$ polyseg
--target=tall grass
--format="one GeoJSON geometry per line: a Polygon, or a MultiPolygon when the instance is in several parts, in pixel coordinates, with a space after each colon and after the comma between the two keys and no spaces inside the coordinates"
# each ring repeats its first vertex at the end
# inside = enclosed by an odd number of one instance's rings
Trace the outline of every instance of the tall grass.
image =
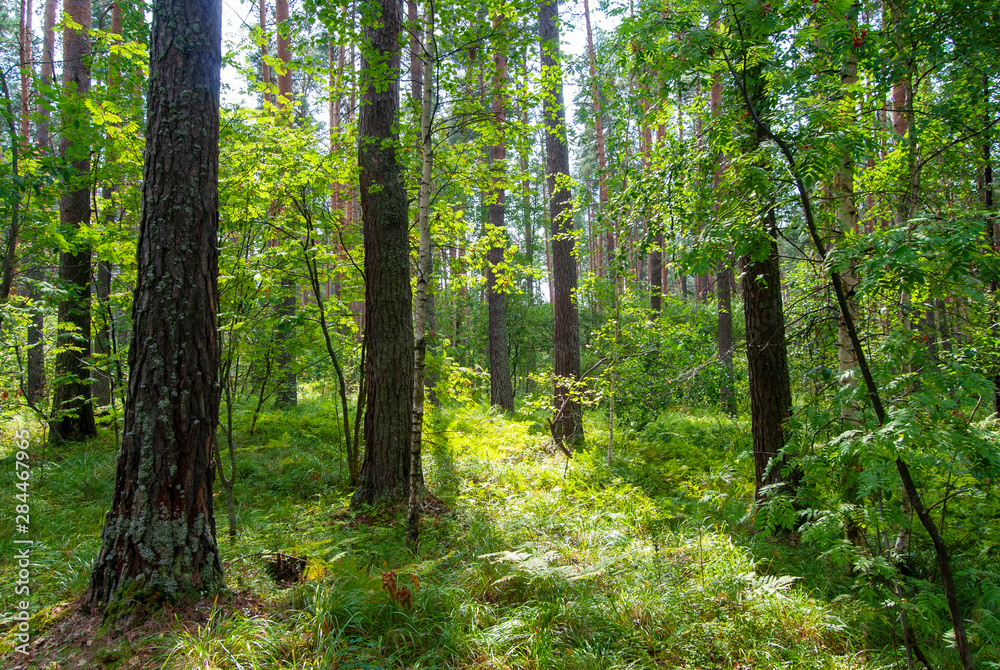
{"type": "MultiPolygon", "coordinates": [[[[347,511],[346,471],[338,466],[336,411],[315,398],[288,412],[262,414],[255,436],[238,431],[236,494],[238,535],[230,541],[224,514],[216,519],[230,589],[267,607],[243,609],[229,596],[202,606],[211,609],[201,623],[175,619],[158,638],[132,642],[145,668],[567,668],[876,668],[894,660],[892,648],[868,651],[866,610],[840,591],[838,601],[826,600],[820,569],[796,570],[805,560],[781,561],[796,548],[754,535],[744,521],[751,495],[745,427],[716,416],[665,415],[648,424],[623,430],[609,468],[598,424],[590,423],[592,447],[569,458],[550,448],[536,421],[507,418],[476,407],[439,410],[428,418],[425,469],[434,504],[423,521],[419,556],[405,550],[401,510],[347,511]],[[287,590],[273,583],[263,567],[268,555],[276,551],[308,557],[305,581],[287,590]],[[412,592],[409,601],[386,590],[387,580],[412,592]]],[[[45,484],[33,488],[33,534],[39,548],[34,557],[36,630],[55,625],[44,614],[82,594],[111,492],[115,458],[113,437],[105,436],[86,445],[67,446],[46,467],[45,484]]],[[[1,483],[9,488],[12,468],[10,455],[0,451],[1,483]]],[[[128,652],[102,656],[105,667],[124,666],[128,652]]],[[[5,555],[0,564],[0,579],[11,584],[14,567],[5,555]]],[[[3,606],[9,612],[12,594],[5,588],[3,606]]],[[[216,510],[225,509],[217,491],[216,510]]]]}

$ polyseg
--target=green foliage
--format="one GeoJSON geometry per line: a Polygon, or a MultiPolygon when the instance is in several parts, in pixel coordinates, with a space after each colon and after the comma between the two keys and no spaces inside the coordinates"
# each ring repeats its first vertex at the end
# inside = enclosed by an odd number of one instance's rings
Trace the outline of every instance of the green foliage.
{"type": "MultiPolygon", "coordinates": [[[[238,413],[236,498],[241,531],[234,543],[218,533],[231,595],[201,605],[195,622],[167,620],[167,632],[106,648],[95,662],[110,667],[124,657],[146,658],[157,667],[189,667],[195,663],[217,667],[551,667],[732,667],[751,663],[763,667],[878,667],[882,656],[855,653],[871,646],[863,631],[879,624],[877,612],[845,594],[833,603],[816,584],[829,583],[830,575],[814,566],[804,574],[788,569],[806,565],[802,550],[753,534],[738,520],[751,499],[745,427],[716,415],[663,414],[639,429],[620,431],[613,467],[606,466],[601,448],[570,460],[547,449],[547,439],[530,422],[454,406],[428,416],[425,469],[431,494],[418,557],[404,550],[402,517],[397,509],[348,512],[344,477],[328,467],[336,457],[336,412],[328,401],[305,399],[296,410],[261,414],[255,435],[247,435],[251,412],[238,413]],[[275,550],[308,558],[304,582],[287,590],[275,586],[263,568],[268,555],[275,550]]],[[[57,466],[47,466],[45,483],[32,481],[39,518],[32,531],[39,547],[32,606],[58,613],[86,584],[85,562],[95,553],[103,509],[110,497],[115,447],[106,439],[67,452],[57,466]],[[77,502],[71,508],[59,503],[71,496],[77,502]]],[[[989,585],[990,576],[979,572],[969,577],[989,585]]],[[[39,618],[37,632],[52,630],[39,618]]]]}

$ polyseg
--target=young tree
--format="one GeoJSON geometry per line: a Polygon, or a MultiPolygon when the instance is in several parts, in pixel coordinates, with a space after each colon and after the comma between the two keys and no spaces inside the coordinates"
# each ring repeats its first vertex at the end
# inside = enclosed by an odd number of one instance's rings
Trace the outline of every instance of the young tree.
{"type": "MultiPolygon", "coordinates": [[[[91,321],[91,250],[88,241],[78,236],[79,228],[90,221],[90,193],[88,176],[90,169],[90,148],[80,127],[75,132],[64,135],[61,145],[61,153],[72,165],[67,191],[60,200],[60,221],[69,242],[69,249],[60,253],[59,279],[66,296],[60,303],[58,317],[60,328],[57,343],[55,395],[53,401],[54,416],[50,428],[50,437],[55,440],[82,440],[97,435],[90,389],[91,321]]],[[[90,91],[90,50],[91,4],[89,0],[66,0],[64,7],[66,15],[79,25],[78,29],[67,23],[63,33],[63,88],[70,102],[63,116],[84,113],[84,99],[90,91]]]]}
{"type": "MultiPolygon", "coordinates": [[[[423,493],[422,469],[421,465],[424,410],[427,337],[432,309],[430,285],[433,269],[433,256],[430,222],[431,189],[434,162],[433,121],[435,94],[436,39],[434,34],[435,12],[433,0],[429,0],[425,11],[424,40],[426,62],[420,65],[421,83],[421,108],[419,136],[421,159],[421,173],[419,185],[417,218],[419,238],[416,285],[416,312],[414,326],[415,337],[412,436],[411,441],[409,494],[407,518],[407,540],[410,547],[416,548],[419,535],[419,516],[423,493]]],[[[421,33],[414,27],[415,36],[421,33]]]]}
{"type": "Polygon", "coordinates": [[[581,367],[579,337],[579,316],[574,294],[577,286],[577,266],[573,255],[574,243],[571,193],[568,186],[569,162],[558,36],[558,0],[551,0],[539,4],[539,30],[543,85],[543,115],[551,229],[552,263],[554,372],[557,378],[554,398],[556,413],[552,433],[556,440],[577,444],[583,442],[582,407],[572,396],[568,383],[579,379],[581,367]]]}
{"type": "MultiPolygon", "coordinates": [[[[733,278],[730,261],[727,257],[719,262],[716,276],[717,294],[717,312],[718,316],[717,335],[718,356],[723,365],[723,378],[720,384],[720,407],[724,413],[736,415],[736,402],[734,384],[731,285],[733,278]]],[[[710,111],[712,119],[717,122],[722,112],[722,87],[720,74],[716,73],[710,91],[710,111]]],[[[724,157],[720,155],[716,158],[717,163],[713,177],[713,190],[715,194],[715,211],[719,212],[720,190],[724,157]]]]}
{"type": "MultiPolygon", "coordinates": [[[[292,334],[290,322],[294,317],[296,309],[296,285],[285,267],[281,279],[281,296],[277,311],[283,321],[276,337],[278,353],[276,359],[277,372],[280,384],[275,394],[275,404],[280,407],[294,407],[297,402],[297,375],[294,369],[294,358],[290,349],[292,334]]],[[[277,105],[285,112],[290,124],[293,114],[289,107],[293,99],[291,60],[291,44],[288,0],[277,0],[275,4],[275,18],[277,37],[277,55],[282,64],[282,71],[277,75],[278,94],[277,105]]],[[[274,203],[275,214],[283,209],[279,203],[274,203]]]]}
{"type": "Polygon", "coordinates": [[[363,233],[365,246],[366,308],[365,326],[368,345],[366,371],[365,457],[351,505],[355,508],[382,499],[402,499],[407,495],[409,482],[414,368],[414,337],[411,303],[408,204],[396,151],[398,145],[397,116],[399,105],[400,32],[403,18],[400,3],[389,0],[377,0],[363,5],[363,34],[360,84],[363,97],[359,115],[358,148],[363,233]]]}
{"type": "MultiPolygon", "coordinates": [[[[213,464],[219,403],[216,314],[217,306],[218,142],[221,51],[221,3],[217,0],[154,0],[150,54],[150,72],[142,211],[138,248],[138,276],[133,305],[133,344],[129,354],[130,374],[122,448],[118,458],[114,498],[102,532],[102,547],[94,563],[85,608],[126,604],[123,600],[152,603],[216,590],[223,583],[212,507],[213,464]]],[[[117,606],[105,610],[106,618],[128,614],[117,606]]]]}

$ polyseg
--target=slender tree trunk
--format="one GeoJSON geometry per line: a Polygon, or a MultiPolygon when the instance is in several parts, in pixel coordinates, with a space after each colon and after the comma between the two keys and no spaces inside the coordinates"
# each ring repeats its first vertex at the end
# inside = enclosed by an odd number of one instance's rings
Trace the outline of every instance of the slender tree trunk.
{"type": "Polygon", "coordinates": [[[19,132],[22,142],[27,146],[30,136],[30,121],[31,81],[33,72],[32,57],[32,44],[33,40],[32,23],[33,8],[31,0],[21,0],[20,7],[19,35],[20,59],[21,105],[19,120],[19,132]]]}
{"type": "Polygon", "coordinates": [[[228,533],[230,538],[234,540],[237,536],[237,528],[233,487],[236,480],[236,466],[235,445],[233,437],[232,402],[231,381],[227,371],[222,386],[225,391],[226,403],[226,421],[225,428],[230,464],[230,476],[226,477],[219,447],[217,442],[213,454],[216,471],[223,485],[226,497],[226,503],[228,523],[228,533]]]}
{"type": "MultiPolygon", "coordinates": [[[[97,327],[94,336],[94,350],[105,362],[112,354],[111,340],[114,335],[110,301],[112,270],[111,261],[103,259],[97,259],[97,279],[94,286],[96,292],[98,316],[95,320],[97,327]]],[[[92,391],[96,407],[107,407],[112,404],[113,384],[110,370],[95,370],[92,391]]],[[[107,183],[102,190],[105,226],[110,225],[115,217],[113,195],[118,190],[115,185],[107,183]]],[[[110,34],[120,37],[122,33],[121,14],[121,5],[117,2],[112,2],[110,34]]],[[[114,90],[117,83],[117,58],[112,55],[107,77],[108,90],[114,90]]],[[[109,148],[105,158],[106,162],[110,163],[116,159],[113,150],[109,148]]]]}
{"type": "Polygon", "coordinates": [[[488,210],[490,236],[496,239],[487,252],[487,282],[489,349],[491,393],[491,405],[499,407],[506,411],[514,411],[514,402],[510,368],[510,351],[507,329],[507,295],[509,280],[497,268],[503,264],[506,249],[505,192],[504,184],[506,177],[504,126],[506,122],[507,57],[504,51],[506,45],[505,26],[502,6],[494,17],[494,30],[499,37],[494,47],[493,57],[495,70],[493,85],[492,110],[498,134],[498,142],[490,147],[490,166],[492,189],[488,210]]]}
{"type": "MultiPolygon", "coordinates": [[[[987,230],[987,237],[992,239],[993,254],[1000,254],[1000,223],[997,219],[995,211],[993,184],[993,171],[991,157],[991,143],[988,139],[983,142],[982,151],[983,155],[982,202],[986,212],[987,230]]],[[[991,281],[991,290],[994,302],[993,315],[991,319],[991,333],[995,339],[1000,340],[1000,292],[1000,282],[995,274],[991,281]]],[[[993,401],[995,413],[1000,417],[1000,359],[994,363],[993,379],[994,383],[994,396],[993,401]]],[[[989,77],[983,73],[983,86],[984,100],[989,100],[989,77]]],[[[942,300],[942,325],[946,324],[947,313],[942,300]]],[[[990,127],[990,120],[987,116],[984,120],[984,127],[990,127]]],[[[950,349],[950,337],[946,336],[943,340],[950,349]]]]}
{"type": "MultiPolygon", "coordinates": [[[[27,333],[27,395],[30,402],[37,403],[45,396],[45,357],[43,296],[38,284],[44,280],[44,257],[35,256],[28,272],[30,282],[29,297],[34,307],[27,333]]],[[[46,89],[52,87],[54,80],[54,48],[55,36],[54,29],[57,0],[45,0],[44,9],[41,70],[40,75],[42,84],[46,89]]],[[[46,104],[40,96],[37,108],[39,121],[36,126],[36,144],[42,152],[51,153],[51,142],[49,133],[50,113],[46,104]]]]}
{"type": "MultiPolygon", "coordinates": [[[[111,267],[109,261],[97,260],[97,279],[94,286],[96,291],[96,303],[99,313],[95,321],[97,327],[94,336],[94,353],[105,360],[111,353],[110,330],[111,326],[109,297],[111,284],[111,267]]],[[[95,405],[99,408],[109,406],[111,402],[112,386],[110,373],[103,370],[94,369],[92,392],[95,405]]]]}
{"type": "Polygon", "coordinates": [[[412,434],[408,509],[407,514],[407,541],[412,549],[416,550],[419,534],[419,519],[423,497],[422,458],[422,431],[424,415],[424,397],[425,367],[427,344],[427,328],[432,306],[430,302],[433,256],[430,222],[430,206],[434,156],[433,147],[434,79],[436,51],[434,32],[434,6],[431,0],[425,11],[425,36],[426,62],[422,66],[426,77],[423,83],[421,99],[420,141],[421,145],[421,175],[418,198],[418,229],[420,238],[417,264],[414,367],[412,434]]]}
{"type": "Polygon", "coordinates": [[[378,0],[378,22],[366,22],[363,38],[366,46],[362,51],[361,84],[364,99],[359,116],[359,146],[360,190],[365,249],[367,360],[366,364],[367,406],[365,418],[365,456],[357,488],[351,502],[354,509],[381,499],[398,500],[406,497],[409,486],[412,415],[414,345],[409,269],[408,205],[395,148],[399,142],[396,127],[399,102],[400,31],[402,26],[401,4],[392,0],[378,0]]]}
{"type": "Polygon", "coordinates": [[[100,553],[94,563],[85,608],[106,605],[105,619],[113,622],[131,615],[135,602],[148,606],[215,591],[222,586],[222,568],[218,552],[212,502],[219,400],[217,337],[217,289],[218,156],[221,47],[221,3],[216,0],[154,0],[150,54],[149,104],[133,330],[124,436],[118,460],[113,503],[105,519],[100,553]],[[198,24],[197,31],[182,28],[198,24]]]}
{"type": "MultiPolygon", "coordinates": [[[[720,408],[727,414],[735,416],[737,410],[736,403],[733,352],[731,286],[733,279],[730,257],[720,261],[717,270],[718,321],[717,336],[718,355],[723,367],[723,377],[720,384],[720,408]]],[[[710,93],[710,112],[712,119],[716,121],[722,116],[722,82],[718,72],[714,77],[710,93]]],[[[716,168],[713,177],[714,211],[718,212],[721,198],[719,193],[726,156],[720,155],[716,159],[716,168]]]]}
{"type": "MultiPolygon", "coordinates": [[[[908,497],[904,494],[901,499],[901,522],[894,548],[894,555],[900,560],[909,554],[912,520],[912,507],[908,497]]],[[[913,635],[905,609],[900,609],[900,621],[908,670],[915,670],[913,635]]],[[[904,596],[903,586],[897,578],[894,586],[897,597],[902,601],[904,596]]]]}
{"type": "MultiPolygon", "coordinates": [[[[60,380],[55,389],[53,418],[50,425],[50,437],[54,440],[83,440],[96,435],[90,389],[91,319],[90,307],[91,297],[90,285],[91,253],[89,242],[78,237],[80,227],[90,222],[89,172],[90,168],[90,148],[80,139],[67,135],[62,139],[61,152],[72,168],[66,192],[60,200],[60,220],[71,249],[60,253],[59,280],[68,295],[59,305],[60,330],[57,342],[60,350],[56,358],[56,374],[60,380]]],[[[63,34],[63,89],[72,102],[70,113],[84,114],[83,98],[90,92],[90,72],[88,64],[90,52],[91,3],[87,0],[67,0],[64,7],[67,15],[82,27],[79,31],[67,26],[63,34]]]]}
{"type": "MultiPolygon", "coordinates": [[[[607,177],[606,145],[603,126],[603,116],[595,48],[591,26],[589,4],[589,0],[584,0],[584,12],[587,36],[588,56],[590,73],[596,142],[598,162],[599,200],[598,221],[601,222],[600,214],[604,211],[610,198],[607,177]]],[[[615,243],[613,226],[605,222],[608,227],[606,234],[606,249],[603,254],[605,260],[603,266],[599,271],[613,279],[613,263],[615,243]]]]}
{"type": "Polygon", "coordinates": [[[543,111],[546,145],[548,185],[551,196],[550,209],[553,277],[554,345],[554,371],[557,378],[554,401],[556,416],[553,427],[553,437],[559,443],[565,441],[577,446],[583,442],[582,406],[572,395],[570,385],[580,378],[579,316],[573,295],[577,285],[577,269],[573,254],[574,241],[571,194],[566,183],[569,177],[569,162],[557,24],[559,0],[549,0],[539,3],[539,29],[542,67],[545,74],[543,111]]]}
{"type": "Polygon", "coordinates": [[[302,250],[310,284],[317,307],[320,321],[320,325],[328,355],[334,367],[337,378],[339,395],[341,403],[346,458],[348,463],[349,481],[352,485],[357,482],[357,454],[352,450],[353,445],[351,439],[349,413],[347,397],[346,380],[332,341],[330,330],[326,317],[326,308],[322,294],[319,269],[313,249],[313,229],[311,217],[307,216],[303,213],[307,223],[305,240],[300,243],[302,250]]]}
{"type": "MultiPolygon", "coordinates": [[[[859,218],[854,189],[854,160],[849,148],[838,159],[838,169],[832,182],[831,190],[837,222],[833,235],[833,245],[843,244],[845,236],[857,231],[859,226],[859,218]]],[[[838,322],[838,335],[837,346],[839,383],[842,389],[851,392],[857,387],[856,374],[857,359],[848,333],[846,320],[842,314],[838,322]]],[[[841,66],[840,79],[842,107],[850,117],[850,122],[855,123],[854,99],[851,90],[858,83],[857,69],[857,52],[852,48],[841,66]]],[[[850,321],[857,322],[858,307],[855,291],[859,283],[853,262],[841,269],[841,283],[847,303],[850,321]]],[[[844,501],[850,506],[857,503],[858,495],[857,458],[848,458],[844,464],[843,475],[845,479],[843,490],[844,501]]],[[[859,547],[863,544],[863,531],[854,515],[848,515],[845,524],[847,539],[859,547]]],[[[852,401],[842,403],[840,413],[844,430],[850,430],[857,421],[857,408],[852,401]]],[[[856,14],[857,8],[856,4],[851,11],[856,14]]]]}
{"type": "MultiPolygon", "coordinates": [[[[278,309],[278,315],[286,323],[277,333],[276,373],[279,379],[279,385],[275,394],[275,406],[284,408],[293,407],[297,404],[297,375],[294,369],[294,357],[291,346],[294,335],[290,324],[296,314],[298,290],[286,267],[281,280],[282,297],[278,309]]],[[[291,55],[291,43],[288,0],[275,0],[275,21],[277,33],[277,56],[284,66],[284,71],[277,76],[278,92],[277,106],[288,113],[288,123],[291,124],[293,114],[289,105],[293,101],[291,55]]],[[[273,206],[276,216],[281,210],[281,206],[273,206]]]]}
{"type": "MultiPolygon", "coordinates": [[[[848,150],[839,159],[838,170],[833,180],[832,193],[834,199],[837,222],[837,229],[834,234],[833,244],[842,243],[844,236],[857,230],[859,220],[854,191],[854,169],[853,158],[848,150]]],[[[855,373],[857,362],[847,331],[846,322],[842,315],[838,323],[838,369],[841,387],[856,388],[856,378],[855,373]]],[[[852,48],[842,67],[840,76],[842,93],[848,103],[853,102],[849,91],[857,82],[857,54],[852,48]]],[[[852,264],[841,271],[842,286],[848,301],[850,316],[853,321],[857,321],[857,300],[855,296],[855,290],[859,282],[852,264]]],[[[848,422],[854,422],[856,415],[856,408],[850,403],[845,403],[841,409],[841,418],[848,422]]],[[[852,105],[850,115],[853,119],[854,114],[852,105]]]]}
{"type": "MultiPolygon", "coordinates": [[[[54,86],[54,71],[55,17],[58,0],[45,0],[44,8],[42,53],[40,73],[40,77],[43,87],[48,88],[54,86]]],[[[36,142],[40,149],[51,152],[49,128],[51,114],[47,106],[40,99],[37,108],[39,115],[39,121],[36,127],[36,142]]]]}
{"type": "MultiPolygon", "coordinates": [[[[650,307],[655,316],[661,312],[662,297],[665,287],[663,280],[663,262],[662,249],[664,238],[662,231],[657,230],[653,236],[653,243],[648,258],[648,280],[650,288],[650,307]]],[[[665,129],[662,124],[658,126],[656,140],[659,145],[664,138],[665,129]]],[[[647,149],[645,168],[647,172],[651,169],[651,156],[652,145],[647,149]]]]}
{"type": "MultiPolygon", "coordinates": [[[[10,211],[10,222],[3,236],[3,252],[0,256],[0,305],[5,304],[11,291],[17,262],[17,251],[21,219],[21,187],[15,184],[10,211]]],[[[0,93],[3,97],[5,130],[11,147],[11,174],[16,179],[20,179],[19,158],[23,149],[16,127],[16,117],[5,73],[0,72],[0,93]]],[[[2,326],[3,311],[0,311],[0,326],[2,326]]]]}
{"type": "MultiPolygon", "coordinates": [[[[521,170],[523,176],[521,186],[522,223],[524,231],[526,264],[530,271],[534,266],[534,238],[535,224],[531,210],[531,200],[530,189],[531,181],[528,175],[529,165],[529,148],[525,145],[521,148],[520,160],[521,170]]],[[[533,304],[535,297],[534,274],[528,271],[526,279],[526,290],[528,302],[533,304]]],[[[529,127],[529,113],[526,105],[522,111],[522,123],[525,128],[529,127]]],[[[525,80],[527,80],[527,55],[525,51],[525,80]]]]}
{"type": "Polygon", "coordinates": [[[263,101],[273,103],[273,98],[269,91],[270,87],[270,69],[266,62],[266,57],[268,56],[267,23],[267,11],[266,0],[258,0],[259,16],[259,25],[264,36],[261,45],[261,69],[262,81],[264,86],[263,101]]]}

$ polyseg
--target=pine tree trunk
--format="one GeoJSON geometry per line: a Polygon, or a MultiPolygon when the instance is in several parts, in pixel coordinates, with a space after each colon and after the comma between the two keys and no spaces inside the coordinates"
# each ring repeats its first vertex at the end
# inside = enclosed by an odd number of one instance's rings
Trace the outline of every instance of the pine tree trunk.
{"type": "Polygon", "coordinates": [[[743,282],[747,356],[755,469],[755,489],[757,498],[761,500],[763,488],[788,479],[782,472],[783,462],[772,463],[785,444],[784,422],[790,414],[792,403],[785,336],[778,250],[776,239],[775,212],[769,208],[764,222],[768,237],[769,253],[764,259],[757,261],[747,258],[743,282]]]}
{"type": "Polygon", "coordinates": [[[545,74],[543,112],[545,130],[548,189],[551,196],[550,205],[554,330],[554,372],[557,378],[554,401],[556,417],[552,428],[555,441],[578,445],[583,443],[582,406],[572,397],[568,384],[578,381],[580,373],[579,317],[573,294],[577,285],[577,268],[573,253],[574,242],[571,194],[566,183],[569,177],[569,162],[557,26],[558,0],[549,0],[539,4],[539,27],[542,67],[545,74]]]}
{"type": "MultiPolygon", "coordinates": [[[[45,0],[43,23],[42,55],[41,60],[40,77],[43,87],[48,88],[52,87],[54,83],[54,71],[55,17],[58,0],[45,0]]],[[[45,105],[40,100],[37,108],[39,115],[39,121],[36,127],[36,142],[40,149],[51,152],[49,128],[51,114],[45,105]]]]}
{"type": "MultiPolygon", "coordinates": [[[[99,260],[97,264],[97,279],[95,283],[97,308],[99,312],[95,321],[97,327],[94,336],[94,353],[105,359],[111,354],[111,321],[108,317],[110,313],[109,299],[111,282],[111,271],[110,262],[99,260]]],[[[112,386],[110,372],[95,369],[93,373],[94,379],[92,386],[92,393],[95,406],[99,408],[110,406],[111,400],[112,386]]]]}
{"type": "MultiPolygon", "coordinates": [[[[589,66],[598,163],[599,205],[599,216],[606,209],[609,199],[609,190],[607,182],[607,170],[606,147],[603,125],[603,116],[596,58],[596,53],[591,26],[589,4],[589,0],[584,0],[584,11],[587,39],[589,66]]],[[[604,258],[603,266],[597,271],[613,279],[613,267],[615,243],[613,226],[606,222],[607,227],[606,236],[606,250],[601,254],[604,258]]]]}
{"type": "Polygon", "coordinates": [[[21,109],[19,119],[19,133],[23,143],[27,146],[30,135],[30,119],[31,81],[33,72],[32,59],[32,43],[33,39],[32,26],[33,9],[31,0],[21,0],[19,34],[21,97],[21,109]]]}
{"type": "MultiPolygon", "coordinates": [[[[733,280],[733,273],[730,265],[732,261],[731,257],[719,262],[716,278],[718,305],[717,345],[719,359],[723,367],[720,389],[720,408],[724,413],[735,416],[737,410],[736,403],[733,352],[731,287],[733,280]]],[[[722,114],[722,86],[720,74],[715,74],[710,91],[710,112],[713,120],[717,120],[722,114]]],[[[721,155],[716,158],[716,168],[713,177],[713,190],[715,194],[714,211],[718,211],[721,198],[720,191],[725,158],[721,155]]]]}
{"type": "Polygon", "coordinates": [[[510,366],[510,352],[507,328],[507,288],[499,283],[503,276],[496,268],[503,263],[506,249],[505,196],[504,182],[506,177],[504,133],[503,126],[506,121],[507,58],[503,50],[506,45],[501,8],[494,17],[494,30],[499,37],[495,46],[493,58],[495,69],[493,88],[492,110],[498,134],[498,142],[490,147],[490,166],[492,189],[488,210],[490,234],[497,239],[487,252],[487,274],[488,328],[491,396],[491,405],[499,407],[506,411],[514,411],[514,402],[510,366]]]}
{"type": "MultiPolygon", "coordinates": [[[[531,181],[528,175],[529,165],[529,149],[526,144],[521,148],[520,164],[523,177],[521,185],[522,227],[524,231],[526,266],[530,271],[534,266],[534,241],[535,223],[531,210],[531,200],[530,189],[531,181]]],[[[526,293],[529,304],[533,304],[535,297],[534,273],[528,272],[526,279],[526,293]]],[[[527,106],[523,108],[521,120],[525,128],[529,127],[529,115],[527,106]]],[[[527,86],[527,54],[525,50],[525,82],[527,86]]]]}
{"type": "Polygon", "coordinates": [[[412,415],[414,346],[409,269],[408,205],[395,148],[399,142],[396,127],[399,99],[400,33],[403,18],[400,4],[391,0],[379,0],[378,23],[365,22],[361,69],[361,87],[363,94],[358,127],[361,206],[365,249],[367,361],[366,373],[365,458],[351,505],[355,509],[382,499],[399,500],[406,497],[409,486],[412,415]]]}
{"type": "Polygon", "coordinates": [[[216,0],[154,0],[142,210],[138,248],[138,275],[133,307],[133,331],[124,436],[118,460],[113,503],[106,516],[100,553],[94,563],[86,607],[106,605],[105,621],[129,617],[134,603],[150,604],[213,592],[222,586],[222,569],[217,548],[212,500],[219,402],[217,334],[218,214],[218,156],[221,47],[221,3],[216,0]],[[197,32],[181,27],[199,25],[197,32]]]}
{"type": "MultiPolygon", "coordinates": [[[[45,396],[45,370],[44,311],[42,307],[43,297],[38,283],[44,280],[44,258],[36,255],[28,272],[30,282],[29,297],[34,307],[30,323],[27,330],[27,395],[30,402],[37,403],[45,396]]],[[[55,38],[54,29],[57,0],[45,0],[43,23],[42,53],[40,77],[43,87],[48,88],[53,85],[54,75],[54,46],[55,38]]],[[[37,106],[38,118],[36,129],[36,144],[43,153],[51,153],[51,141],[49,133],[50,112],[40,99],[37,106]]]]}
{"type": "MultiPolygon", "coordinates": [[[[91,324],[90,301],[91,250],[87,241],[76,237],[79,228],[90,223],[89,171],[90,167],[90,149],[79,139],[67,135],[62,140],[61,153],[73,168],[68,190],[60,199],[60,222],[70,242],[70,251],[60,252],[59,280],[68,297],[59,304],[59,319],[60,327],[57,345],[60,349],[55,362],[58,381],[53,402],[54,414],[50,426],[50,438],[54,440],[83,440],[96,435],[90,388],[91,324]]],[[[63,89],[72,101],[72,113],[85,114],[82,100],[90,92],[90,71],[88,65],[90,50],[91,5],[89,0],[67,0],[64,8],[66,14],[82,27],[79,31],[67,26],[63,34],[63,89]]]]}
{"type": "Polygon", "coordinates": [[[268,55],[268,48],[266,35],[267,31],[267,15],[266,0],[258,0],[259,20],[259,25],[264,36],[264,39],[261,45],[261,72],[262,82],[264,86],[263,99],[265,103],[274,102],[272,96],[269,92],[270,84],[270,69],[265,60],[268,55]]]}

